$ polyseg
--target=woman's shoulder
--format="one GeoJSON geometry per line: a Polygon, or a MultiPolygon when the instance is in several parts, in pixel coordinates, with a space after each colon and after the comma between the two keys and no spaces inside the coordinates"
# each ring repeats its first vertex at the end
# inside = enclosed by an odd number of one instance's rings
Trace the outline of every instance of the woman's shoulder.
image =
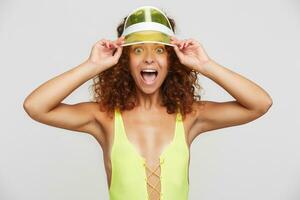
{"type": "Polygon", "coordinates": [[[202,100],[198,100],[200,101],[195,101],[193,102],[191,108],[192,106],[192,112],[191,112],[186,116],[192,120],[202,121],[201,120],[201,118],[204,117],[205,113],[206,111],[207,113],[207,108],[211,102],[212,101],[202,100]]]}
{"type": "Polygon", "coordinates": [[[200,101],[193,101],[192,106],[193,113],[196,115],[204,109],[206,104],[207,104],[208,101],[202,100],[198,100],[200,101]]]}
{"type": "Polygon", "coordinates": [[[85,103],[89,110],[93,113],[94,119],[93,123],[90,125],[92,128],[93,136],[98,140],[101,145],[105,144],[105,141],[108,133],[111,132],[111,127],[113,120],[113,115],[109,114],[101,108],[101,105],[97,102],[85,102],[85,103]]]}

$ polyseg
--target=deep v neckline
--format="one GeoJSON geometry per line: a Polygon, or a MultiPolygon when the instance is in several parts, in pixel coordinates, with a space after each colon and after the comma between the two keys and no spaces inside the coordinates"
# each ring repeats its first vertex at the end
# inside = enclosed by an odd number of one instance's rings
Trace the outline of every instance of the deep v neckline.
{"type": "MultiPolygon", "coordinates": [[[[126,133],[125,127],[122,115],[120,111],[117,111],[119,115],[119,119],[121,120],[121,123],[123,131],[125,138],[126,141],[136,155],[145,162],[146,162],[146,158],[143,156],[141,154],[137,149],[134,144],[130,141],[126,133]]],[[[178,114],[180,113],[176,113],[175,124],[175,126],[172,139],[170,143],[163,149],[159,156],[159,160],[161,161],[163,157],[167,151],[167,150],[171,148],[175,142],[177,134],[178,118],[178,114]]]]}

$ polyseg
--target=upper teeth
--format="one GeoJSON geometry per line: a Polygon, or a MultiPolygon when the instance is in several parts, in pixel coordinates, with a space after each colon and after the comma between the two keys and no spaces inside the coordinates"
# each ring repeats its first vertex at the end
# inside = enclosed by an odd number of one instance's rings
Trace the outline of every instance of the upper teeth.
{"type": "Polygon", "coordinates": [[[156,70],[152,69],[146,69],[141,71],[145,72],[156,72],[156,70]]]}

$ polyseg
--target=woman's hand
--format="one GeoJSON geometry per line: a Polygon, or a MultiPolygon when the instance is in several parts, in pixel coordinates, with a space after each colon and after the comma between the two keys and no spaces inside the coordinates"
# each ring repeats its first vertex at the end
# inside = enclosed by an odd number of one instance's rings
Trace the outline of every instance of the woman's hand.
{"type": "Polygon", "coordinates": [[[102,39],[94,44],[89,57],[87,61],[88,62],[90,63],[100,71],[103,71],[109,68],[117,63],[122,53],[122,48],[121,44],[125,43],[124,42],[124,37],[119,37],[117,40],[113,41],[102,39]]]}
{"type": "Polygon", "coordinates": [[[171,44],[175,44],[176,45],[174,49],[181,63],[186,66],[192,69],[197,71],[202,72],[204,65],[210,61],[212,61],[211,60],[199,42],[193,39],[180,40],[175,37],[171,37],[171,44]]]}

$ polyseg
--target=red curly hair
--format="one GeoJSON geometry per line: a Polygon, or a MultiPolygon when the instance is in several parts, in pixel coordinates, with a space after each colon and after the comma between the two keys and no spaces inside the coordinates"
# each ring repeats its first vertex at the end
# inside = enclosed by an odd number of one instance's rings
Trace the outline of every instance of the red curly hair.
{"type": "MultiPolygon", "coordinates": [[[[115,109],[119,109],[120,111],[133,109],[136,105],[136,91],[135,82],[131,75],[129,67],[129,47],[124,45],[121,55],[117,64],[99,74],[93,78],[93,83],[92,87],[93,95],[93,101],[99,103],[100,110],[108,113],[111,118],[115,109]]],[[[163,106],[167,107],[167,113],[171,114],[180,111],[181,114],[184,120],[186,115],[192,111],[192,104],[196,101],[200,102],[201,96],[196,93],[203,88],[199,85],[197,78],[198,72],[191,69],[181,64],[173,48],[173,47],[165,45],[166,49],[168,53],[168,57],[170,65],[169,72],[160,89],[160,94],[162,98],[163,106]]],[[[120,37],[123,31],[124,24],[127,17],[126,16],[117,28],[117,36],[120,37]]],[[[175,22],[172,18],[168,18],[175,33],[175,22]]]]}

